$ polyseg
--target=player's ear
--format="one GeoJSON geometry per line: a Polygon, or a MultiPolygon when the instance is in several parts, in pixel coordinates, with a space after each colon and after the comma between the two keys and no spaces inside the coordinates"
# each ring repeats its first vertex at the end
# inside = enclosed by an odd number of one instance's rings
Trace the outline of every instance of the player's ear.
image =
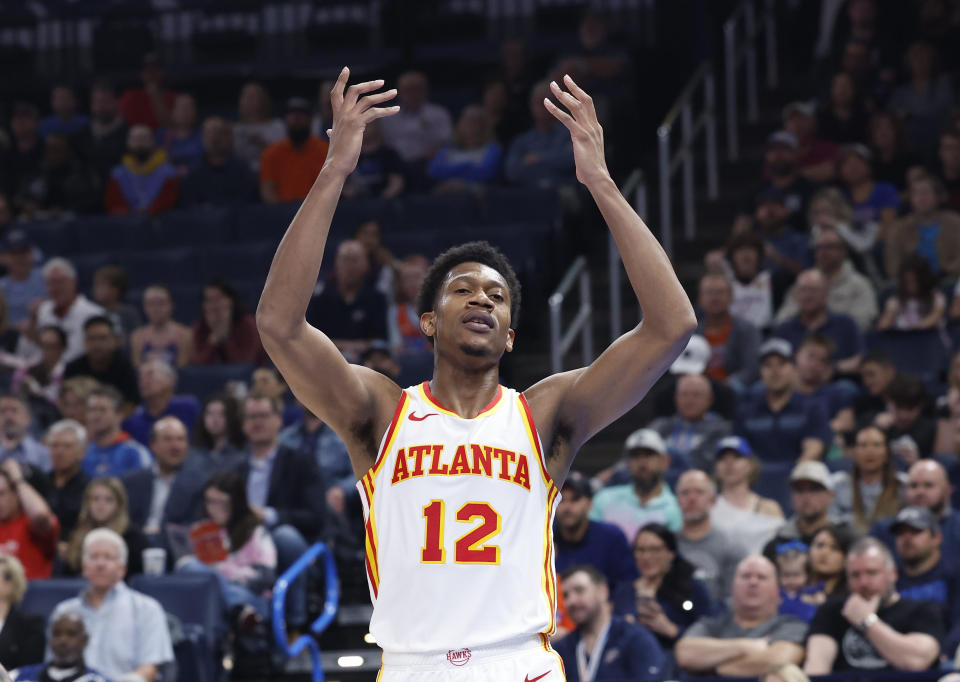
{"type": "Polygon", "coordinates": [[[435,335],[436,329],[436,314],[432,311],[423,313],[420,317],[419,324],[421,332],[426,336],[431,338],[435,335]]]}
{"type": "Polygon", "coordinates": [[[512,352],[515,338],[515,332],[511,327],[508,332],[505,349],[508,352],[512,352]]]}

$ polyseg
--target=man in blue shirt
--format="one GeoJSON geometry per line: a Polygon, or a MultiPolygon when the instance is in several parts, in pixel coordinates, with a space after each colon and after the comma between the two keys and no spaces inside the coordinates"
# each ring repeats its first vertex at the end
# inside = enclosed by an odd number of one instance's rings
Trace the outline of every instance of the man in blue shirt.
{"type": "Polygon", "coordinates": [[[33,245],[25,231],[21,229],[12,229],[7,232],[6,237],[0,245],[0,249],[8,269],[7,274],[0,279],[0,288],[7,305],[7,321],[9,325],[19,328],[26,324],[30,318],[29,307],[31,303],[41,301],[47,297],[46,285],[41,269],[35,265],[35,255],[33,245]]]}
{"type": "Polygon", "coordinates": [[[826,416],[821,407],[807,397],[795,392],[796,372],[791,344],[781,338],[771,338],[760,347],[762,394],[747,401],[739,407],[734,424],[734,433],[746,439],[762,462],[792,462],[798,459],[820,459],[832,441],[832,433],[826,416]]]}
{"type": "Polygon", "coordinates": [[[576,565],[591,565],[605,575],[608,585],[613,589],[621,582],[637,578],[637,570],[632,558],[632,552],[622,531],[615,525],[598,521],[591,521],[588,516],[592,503],[593,493],[589,479],[580,472],[572,470],[564,482],[561,492],[562,496],[557,508],[555,526],[556,555],[555,562],[558,574],[576,565]]]}
{"type": "Polygon", "coordinates": [[[123,429],[144,446],[149,445],[151,428],[156,421],[165,416],[174,416],[184,423],[189,435],[200,411],[200,405],[195,397],[188,395],[178,396],[174,395],[177,377],[176,370],[166,362],[156,359],[146,361],[140,365],[138,380],[140,392],[143,402],[123,423],[123,429]]]}
{"type": "MultiPolygon", "coordinates": [[[[663,679],[661,672],[665,662],[664,655],[655,637],[643,626],[632,624],[617,616],[611,616],[608,587],[602,574],[591,566],[576,566],[567,570],[562,576],[563,597],[569,617],[577,626],[575,630],[555,643],[554,648],[563,660],[567,682],[653,682],[663,679]]],[[[538,671],[530,671],[527,675],[528,680],[534,680],[538,671]]]]}
{"type": "Polygon", "coordinates": [[[533,128],[517,136],[510,145],[505,162],[505,175],[512,184],[534,187],[570,186],[575,184],[575,173],[573,149],[570,135],[543,106],[544,98],[552,97],[547,82],[540,82],[533,86],[530,97],[530,112],[534,122],[533,128]]]}
{"type": "Polygon", "coordinates": [[[117,476],[151,466],[153,458],[146,448],[121,429],[123,398],[114,387],[104,386],[91,391],[86,400],[86,421],[90,438],[90,442],[82,463],[83,472],[92,477],[117,476]]]}
{"type": "Polygon", "coordinates": [[[52,134],[58,134],[73,138],[79,137],[86,129],[89,124],[89,118],[77,112],[77,100],[75,91],[71,87],[64,84],[59,84],[54,86],[51,92],[50,103],[53,113],[40,121],[38,129],[39,135],[44,138],[52,134]]]}
{"type": "Polygon", "coordinates": [[[851,374],[858,371],[861,357],[865,346],[862,335],[855,321],[850,316],[830,312],[827,306],[829,287],[823,273],[815,269],[809,269],[799,275],[793,290],[799,313],[775,327],[772,336],[787,340],[797,349],[807,336],[816,333],[830,338],[836,346],[836,368],[840,373],[851,374]]]}

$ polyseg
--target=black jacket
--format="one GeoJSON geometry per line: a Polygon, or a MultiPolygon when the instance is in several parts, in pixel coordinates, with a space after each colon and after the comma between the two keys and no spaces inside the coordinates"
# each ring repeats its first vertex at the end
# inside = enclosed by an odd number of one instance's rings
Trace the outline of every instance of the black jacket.
{"type": "Polygon", "coordinates": [[[24,613],[13,607],[10,611],[0,631],[0,660],[7,669],[12,670],[26,665],[42,663],[44,658],[45,642],[44,618],[24,613]]]}
{"type": "MultiPolygon", "coordinates": [[[[174,477],[164,510],[162,524],[170,523],[188,525],[203,517],[203,490],[210,473],[202,463],[192,457],[188,457],[181,469],[174,477]]],[[[127,473],[122,478],[129,500],[129,513],[131,524],[142,530],[149,516],[152,501],[154,480],[156,475],[151,467],[127,473]]]]}

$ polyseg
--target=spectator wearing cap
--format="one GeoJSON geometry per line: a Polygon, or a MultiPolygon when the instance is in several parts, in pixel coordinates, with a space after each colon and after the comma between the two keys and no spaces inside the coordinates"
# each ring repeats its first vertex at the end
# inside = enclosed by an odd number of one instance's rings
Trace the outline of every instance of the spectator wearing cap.
{"type": "Polygon", "coordinates": [[[49,326],[56,326],[62,329],[67,336],[67,348],[64,354],[65,361],[69,362],[81,356],[84,352],[84,326],[87,320],[95,316],[104,314],[104,310],[77,291],[77,273],[73,265],[64,258],[53,258],[45,264],[42,271],[48,296],[38,307],[36,324],[38,328],[49,326]]]}
{"type": "Polygon", "coordinates": [[[153,130],[165,127],[169,124],[176,97],[176,93],[164,89],[165,71],[155,53],[149,53],[144,57],[140,75],[142,87],[129,89],[122,94],[119,103],[120,110],[128,126],[144,125],[153,130]]]}
{"type": "Polygon", "coordinates": [[[121,162],[125,150],[128,128],[120,112],[115,89],[112,83],[104,80],[98,80],[92,85],[90,93],[90,119],[89,126],[80,144],[81,154],[98,174],[102,183],[106,183],[112,168],[121,162]]]}
{"type": "Polygon", "coordinates": [[[846,557],[846,573],[851,595],[831,598],[819,609],[811,622],[807,638],[805,670],[811,676],[851,670],[876,672],[882,669],[919,672],[934,667],[938,661],[944,632],[939,610],[936,604],[903,598],[896,589],[897,571],[893,558],[884,544],[874,538],[866,537],[854,544],[846,557]]]}
{"type": "Polygon", "coordinates": [[[557,573],[562,573],[573,566],[590,564],[606,577],[608,585],[614,590],[622,583],[628,584],[637,577],[637,570],[632,560],[629,545],[622,531],[615,525],[599,521],[590,520],[589,516],[594,496],[590,480],[580,472],[572,470],[564,481],[556,513],[555,530],[556,555],[555,562],[557,573]]]}
{"type": "Polygon", "coordinates": [[[834,361],[835,345],[832,340],[820,334],[812,334],[803,339],[795,354],[797,373],[796,391],[818,403],[830,421],[830,426],[835,434],[847,434],[855,428],[855,418],[853,404],[859,393],[857,385],[846,379],[835,379],[834,361]]]}
{"type": "Polygon", "coordinates": [[[717,444],[714,474],[719,490],[710,513],[713,526],[736,537],[750,553],[759,552],[774,535],[785,519],[778,501],[763,497],[751,489],[759,477],[761,465],[747,441],[739,436],[728,436],[717,444]]]}
{"type": "Polygon", "coordinates": [[[630,434],[625,443],[626,468],[632,482],[606,488],[595,495],[589,516],[591,520],[611,523],[619,527],[626,537],[632,538],[643,525],[654,522],[661,523],[675,531],[682,527],[682,518],[677,500],[664,479],[664,475],[670,464],[670,458],[664,441],[658,433],[650,429],[640,429],[630,434]]]}
{"type": "Polygon", "coordinates": [[[23,183],[40,171],[43,154],[42,141],[38,133],[39,114],[36,107],[32,104],[23,101],[14,103],[9,122],[12,139],[10,147],[4,151],[0,165],[3,187],[8,196],[17,197],[21,192],[23,183]]]}
{"type": "Polygon", "coordinates": [[[111,319],[105,315],[99,315],[89,318],[84,324],[84,354],[68,363],[65,368],[64,378],[68,379],[77,376],[89,376],[101,383],[116,388],[129,408],[139,404],[140,398],[135,370],[126,355],[121,351],[118,336],[111,319]]]}
{"type": "Polygon", "coordinates": [[[773,665],[784,663],[799,663],[803,658],[803,641],[806,628],[804,623],[793,616],[779,614],[779,592],[776,569],[773,563],[763,557],[752,555],[743,559],[736,567],[729,613],[702,618],[690,627],[679,641],[675,649],[677,664],[682,670],[693,673],[740,677],[745,676],[754,677],[773,665]]]}
{"type": "Polygon", "coordinates": [[[840,144],[860,143],[865,140],[867,129],[867,115],[862,99],[857,91],[853,78],[842,70],[833,76],[830,87],[829,100],[820,104],[817,114],[819,132],[822,138],[840,144]]]}
{"type": "MultiPolygon", "coordinates": [[[[281,141],[287,136],[284,122],[280,119],[272,116],[270,96],[262,84],[252,81],[245,84],[241,89],[238,100],[237,122],[233,127],[234,150],[239,160],[247,164],[254,173],[258,171],[262,153],[267,145],[281,141]]],[[[325,96],[329,97],[329,91],[325,96]]]]}
{"type": "Polygon", "coordinates": [[[127,152],[120,163],[113,168],[106,186],[104,202],[108,213],[113,215],[136,214],[160,214],[174,207],[179,193],[179,181],[177,170],[169,162],[165,151],[156,147],[153,133],[147,125],[132,125],[127,134],[127,152]]]}
{"type": "Polygon", "coordinates": [[[511,183],[531,187],[554,187],[574,184],[575,178],[575,168],[572,142],[569,133],[544,107],[543,99],[551,96],[548,84],[544,81],[534,85],[530,92],[528,104],[533,126],[528,130],[516,136],[509,146],[505,162],[505,176],[511,183]]]}
{"type": "Polygon", "coordinates": [[[656,418],[649,424],[649,428],[659,433],[664,440],[670,456],[685,465],[708,470],[712,468],[717,443],[731,432],[731,423],[712,411],[714,396],[710,381],[704,374],[679,374],[675,386],[676,415],[656,418]]]}
{"type": "Polygon", "coordinates": [[[326,141],[310,134],[311,106],[306,98],[294,97],[287,101],[285,123],[287,134],[286,138],[267,146],[261,156],[259,174],[261,199],[266,203],[277,203],[301,200],[306,197],[325,161],[329,145],[326,141]]]}
{"type": "Polygon", "coordinates": [[[812,460],[821,458],[833,439],[826,416],[817,403],[795,392],[796,370],[793,358],[793,346],[782,338],[771,338],[760,347],[760,370],[763,393],[751,397],[740,404],[734,423],[734,433],[746,439],[752,446],[761,462],[791,462],[797,459],[812,460]]]}
{"type": "MultiPolygon", "coordinates": [[[[816,226],[812,242],[814,253],[814,266],[824,277],[828,286],[827,305],[829,311],[850,316],[862,332],[868,331],[879,313],[876,291],[869,279],[857,271],[850,260],[847,243],[836,227],[823,225],[820,216],[833,208],[829,205],[841,200],[849,211],[849,206],[836,189],[827,189],[815,196],[811,203],[811,224],[816,226]]],[[[777,312],[775,320],[778,324],[786,321],[799,313],[795,291],[796,283],[786,292],[783,303],[777,312]]]]}
{"type": "Polygon", "coordinates": [[[257,195],[256,188],[256,178],[251,172],[248,165],[235,157],[233,153],[233,143],[232,124],[221,117],[210,117],[204,121],[202,129],[202,155],[192,163],[183,184],[180,199],[181,205],[187,206],[247,203],[252,202],[257,195]]]}
{"type": "Polygon", "coordinates": [[[737,564],[748,552],[739,534],[731,534],[714,526],[711,519],[711,512],[717,497],[716,483],[703,471],[693,469],[682,473],[676,484],[677,498],[683,517],[683,524],[677,535],[678,550],[696,569],[695,575],[705,583],[712,597],[719,601],[728,597],[737,564]]]}
{"type": "Polygon", "coordinates": [[[188,166],[203,156],[203,146],[201,133],[197,125],[197,105],[193,95],[182,93],[176,96],[171,114],[169,127],[165,127],[158,130],[156,135],[158,147],[166,151],[169,161],[183,173],[188,166]]]}
{"type": "Polygon", "coordinates": [[[908,50],[904,61],[911,76],[909,82],[901,84],[892,93],[888,104],[889,108],[903,115],[907,122],[907,136],[912,146],[917,152],[926,156],[931,155],[937,143],[937,133],[941,130],[954,103],[954,94],[949,73],[939,74],[935,72],[934,65],[935,56],[933,46],[925,42],[914,42],[908,50]]]}
{"type": "Polygon", "coordinates": [[[895,539],[895,556],[899,570],[896,585],[897,592],[904,598],[919,601],[933,602],[939,606],[948,632],[943,642],[943,651],[955,651],[960,641],[960,576],[945,563],[942,551],[943,537],[939,521],[932,511],[924,507],[905,507],[895,517],[890,529],[895,539]]]}
{"type": "MultiPolygon", "coordinates": [[[[654,411],[654,417],[671,417],[677,415],[676,394],[676,384],[681,376],[690,374],[705,375],[710,384],[712,393],[711,409],[724,419],[732,419],[736,408],[737,400],[736,392],[725,382],[710,377],[705,374],[711,355],[709,343],[700,334],[694,334],[690,338],[685,349],[671,365],[668,372],[660,379],[650,393],[654,411]]],[[[680,468],[689,467],[689,462],[683,461],[680,468]]],[[[675,469],[678,463],[674,463],[675,469]]]]}
{"type": "Polygon", "coordinates": [[[824,183],[833,180],[835,172],[835,159],[839,147],[836,143],[819,138],[817,134],[817,123],[815,106],[807,102],[795,101],[786,106],[782,113],[783,129],[797,139],[797,163],[801,175],[813,183],[824,183]]]}
{"type": "Polygon", "coordinates": [[[842,186],[850,197],[853,219],[863,226],[863,230],[875,234],[874,242],[884,242],[896,218],[900,205],[899,194],[894,186],[889,183],[874,181],[872,167],[872,155],[868,148],[861,144],[851,144],[842,148],[838,156],[838,175],[842,186]]]}
{"type": "Polygon", "coordinates": [[[85,130],[89,123],[88,117],[79,113],[76,93],[74,89],[66,84],[61,83],[52,87],[50,95],[50,106],[52,113],[40,121],[38,128],[39,135],[45,138],[51,134],[62,135],[68,138],[76,138],[85,130]]]}
{"type": "Polygon", "coordinates": [[[388,343],[382,340],[375,340],[359,355],[359,361],[363,366],[378,372],[390,378],[395,381],[399,379],[402,369],[400,365],[394,357],[388,343]]]}
{"type": "Polygon", "coordinates": [[[903,263],[910,254],[917,254],[926,260],[932,272],[954,278],[960,275],[960,215],[951,210],[942,210],[941,206],[946,198],[946,192],[941,182],[933,175],[923,174],[913,178],[909,185],[909,195],[910,213],[893,223],[885,250],[886,273],[889,278],[898,278],[903,263]]]}
{"type": "Polygon", "coordinates": [[[639,531],[631,546],[638,576],[634,580],[621,582],[612,592],[614,613],[646,627],[654,633],[664,650],[671,651],[677,639],[699,618],[714,613],[715,606],[707,587],[696,575],[696,567],[680,554],[676,534],[661,524],[647,524],[639,531]]]}
{"type": "Polygon", "coordinates": [[[857,431],[853,453],[853,467],[850,472],[840,471],[833,475],[835,497],[833,503],[834,515],[852,517],[855,529],[860,533],[866,533],[877,520],[894,517],[901,507],[906,475],[894,469],[894,459],[883,431],[874,426],[867,426],[857,431]]]}
{"type": "Polygon", "coordinates": [[[775,545],[794,540],[798,540],[809,546],[818,531],[831,523],[846,525],[845,520],[831,515],[831,506],[834,498],[832,477],[826,465],[818,461],[801,461],[793,468],[788,479],[791,492],[791,506],[794,512],[780,527],[773,538],[764,549],[764,556],[775,556],[775,545]]]}
{"type": "Polygon", "coordinates": [[[764,244],[765,260],[765,268],[771,271],[774,300],[778,302],[782,299],[783,293],[793,282],[797,275],[811,263],[809,242],[807,238],[788,223],[790,216],[786,203],[786,198],[782,191],[774,187],[763,191],[757,198],[754,213],[754,224],[764,244]]]}
{"type": "Polygon", "coordinates": [[[398,114],[382,119],[381,126],[384,143],[396,151],[405,163],[413,165],[424,165],[441,147],[451,141],[453,134],[452,118],[445,108],[429,101],[429,85],[426,77],[422,72],[409,71],[400,75],[397,81],[397,102],[401,108],[398,114]]]}
{"type": "Polygon", "coordinates": [[[739,391],[757,381],[758,376],[757,352],[761,339],[759,329],[750,322],[732,314],[733,286],[728,278],[721,273],[709,272],[700,279],[698,294],[698,311],[699,315],[698,334],[703,335],[710,347],[710,356],[705,373],[712,378],[727,382],[739,391]]]}
{"type": "Polygon", "coordinates": [[[30,316],[31,308],[35,309],[45,297],[47,293],[42,270],[35,265],[35,251],[27,233],[21,229],[13,229],[8,232],[0,245],[0,256],[7,268],[7,274],[0,279],[0,290],[6,303],[8,324],[24,332],[30,316]]]}
{"type": "Polygon", "coordinates": [[[773,331],[773,336],[788,341],[794,348],[798,348],[804,339],[811,334],[818,334],[830,339],[835,345],[835,368],[841,373],[854,373],[858,368],[864,348],[864,341],[860,330],[853,318],[847,315],[830,310],[828,306],[828,283],[822,272],[816,269],[809,269],[800,274],[793,289],[793,296],[798,311],[796,315],[777,325],[773,331]]]}
{"type": "MultiPolygon", "coordinates": [[[[795,230],[802,233],[807,232],[806,217],[808,203],[814,191],[814,185],[802,175],[799,160],[799,143],[797,137],[791,132],[780,130],[768,136],[764,159],[766,179],[756,196],[763,197],[770,195],[772,190],[781,197],[786,213],[786,222],[795,230]]],[[[756,214],[759,207],[759,200],[753,205],[754,221],[760,221],[756,214]]]]}
{"type": "Polygon", "coordinates": [[[311,299],[306,312],[306,321],[324,330],[342,352],[352,361],[356,361],[375,340],[387,341],[386,298],[368,282],[369,259],[361,241],[348,240],[341,243],[337,250],[332,281],[324,285],[321,291],[311,299]]]}

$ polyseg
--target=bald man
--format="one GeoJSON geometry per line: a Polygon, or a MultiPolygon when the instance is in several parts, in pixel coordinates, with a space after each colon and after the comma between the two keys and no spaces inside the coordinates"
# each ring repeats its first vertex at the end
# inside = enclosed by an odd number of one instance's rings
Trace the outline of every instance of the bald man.
{"type": "Polygon", "coordinates": [[[828,307],[829,286],[826,278],[820,270],[809,269],[800,273],[793,288],[793,296],[797,305],[798,313],[775,327],[771,336],[785,339],[791,343],[794,348],[798,348],[804,339],[811,334],[816,333],[830,338],[836,346],[835,365],[838,372],[850,374],[857,371],[864,348],[864,341],[856,322],[848,315],[832,312],[828,307]]]}
{"type": "Polygon", "coordinates": [[[731,423],[713,412],[714,394],[710,380],[705,375],[680,375],[676,382],[674,398],[676,412],[673,416],[656,418],[649,426],[663,437],[671,456],[691,467],[707,470],[712,470],[716,446],[719,441],[731,433],[731,423]]]}
{"type": "MultiPolygon", "coordinates": [[[[938,518],[943,539],[942,556],[944,566],[955,572],[960,572],[960,518],[953,509],[950,502],[952,491],[947,472],[936,459],[920,459],[910,467],[905,492],[905,506],[920,507],[928,509],[938,518]]],[[[869,534],[882,541],[893,553],[896,549],[895,539],[892,529],[894,518],[875,522],[869,534]]]]}
{"type": "Polygon", "coordinates": [[[313,297],[307,309],[306,318],[309,323],[325,331],[344,355],[352,362],[358,362],[362,354],[376,341],[387,342],[386,318],[387,303],[385,297],[372,286],[368,277],[370,263],[366,250],[360,241],[348,240],[341,243],[337,250],[332,282],[324,286],[320,294],[313,297]]]}
{"type": "Polygon", "coordinates": [[[714,599],[721,600],[729,596],[736,567],[746,552],[738,540],[722,530],[713,526],[710,515],[717,493],[714,481],[704,471],[693,469],[682,474],[676,485],[676,495],[683,517],[683,525],[677,536],[678,551],[697,568],[697,576],[705,582],[714,599]]]}
{"type": "Polygon", "coordinates": [[[803,643],[806,630],[806,625],[792,615],[778,615],[780,600],[775,566],[768,559],[754,554],[741,560],[736,568],[730,612],[716,616],[702,618],[692,625],[677,643],[675,650],[677,664],[682,670],[692,673],[736,677],[754,677],[770,667],[782,663],[800,663],[803,658],[803,643]]]}

